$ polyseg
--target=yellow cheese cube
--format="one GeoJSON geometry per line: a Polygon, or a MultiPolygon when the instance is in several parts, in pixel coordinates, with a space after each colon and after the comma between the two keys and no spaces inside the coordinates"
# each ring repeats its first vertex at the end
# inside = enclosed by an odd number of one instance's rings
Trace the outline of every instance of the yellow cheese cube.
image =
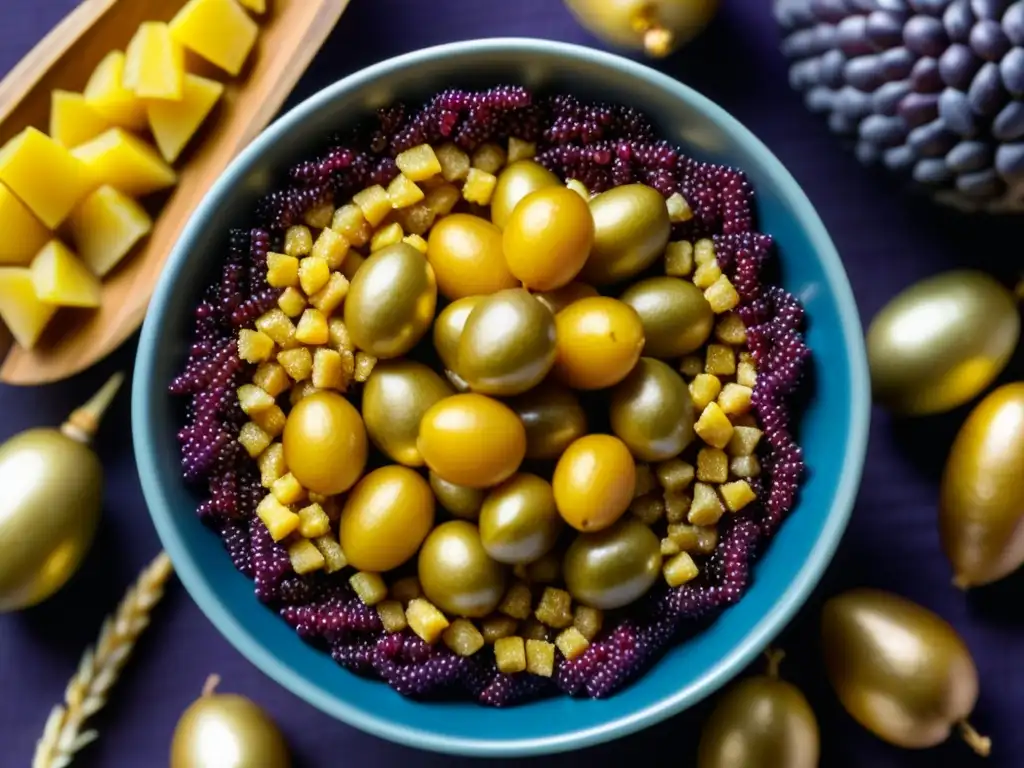
{"type": "Polygon", "coordinates": [[[89,195],[72,213],[69,220],[71,233],[78,254],[94,274],[102,278],[111,271],[152,228],[152,221],[148,213],[134,200],[111,186],[104,185],[89,195]]]}
{"type": "Polygon", "coordinates": [[[59,240],[51,240],[33,260],[30,268],[35,292],[40,300],[53,305],[94,308],[100,306],[101,286],[99,279],[59,240]]]}
{"type": "Polygon", "coordinates": [[[114,125],[133,130],[145,128],[146,123],[146,113],[145,102],[123,85],[123,77],[125,66],[125,53],[116,50],[110,52],[97,66],[91,75],[83,92],[87,104],[114,125]]]}
{"type": "Polygon", "coordinates": [[[27,266],[35,255],[50,238],[50,233],[28,208],[5,186],[0,183],[0,230],[3,234],[0,238],[0,265],[27,266]]]}
{"type": "Polygon", "coordinates": [[[96,186],[88,166],[62,146],[35,128],[29,126],[8,142],[0,151],[0,179],[49,229],[55,229],[81,200],[96,186]]]}
{"type": "Polygon", "coordinates": [[[49,122],[49,136],[65,147],[72,148],[93,138],[111,127],[111,122],[90,105],[83,94],[59,89],[55,89],[51,94],[51,104],[49,122]]]}
{"type": "Polygon", "coordinates": [[[122,85],[140,98],[178,101],[182,98],[185,72],[183,48],[172,38],[167,23],[147,21],[140,24],[135,34],[126,48],[122,85]]]}
{"type": "Polygon", "coordinates": [[[135,136],[119,128],[113,128],[90,141],[73,149],[71,154],[88,167],[97,184],[108,184],[133,197],[139,197],[174,185],[178,179],[176,173],[160,156],[152,146],[135,136]]]}
{"type": "Polygon", "coordinates": [[[222,83],[192,74],[185,74],[183,83],[182,96],[179,101],[151,101],[147,108],[148,122],[156,144],[165,160],[171,164],[176,160],[213,109],[223,93],[224,87],[222,83]]]}
{"type": "Polygon", "coordinates": [[[238,75],[256,40],[258,32],[258,25],[235,0],[190,0],[177,14],[170,23],[171,34],[177,42],[232,75],[238,75]]]}
{"type": "Polygon", "coordinates": [[[0,267],[0,317],[7,326],[17,343],[25,349],[32,349],[57,308],[53,305],[41,302],[36,296],[30,270],[22,267],[0,267]]]}

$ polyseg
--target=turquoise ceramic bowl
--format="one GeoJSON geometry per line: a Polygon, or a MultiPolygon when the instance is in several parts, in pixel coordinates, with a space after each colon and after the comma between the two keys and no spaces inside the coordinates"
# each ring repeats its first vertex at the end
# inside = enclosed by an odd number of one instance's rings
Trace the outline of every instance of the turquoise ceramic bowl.
{"type": "Polygon", "coordinates": [[[810,202],[784,167],[759,140],[722,109],[684,85],[635,62],[590,49],[539,40],[491,39],[431,48],[380,63],[328,87],[281,118],[240,155],[198,207],[167,264],[149,308],[139,345],[132,402],[135,451],[146,499],[162,541],[190,595],[226,638],[265,673],[310,703],[343,721],[380,737],[424,749],[478,756],[525,756],[575,749],[629,734],[678,713],[714,692],[747,665],[795,615],[821,577],[846,527],[860,479],[868,429],[869,390],[861,328],[853,297],[837,252],[810,202]],[[335,129],[394,98],[414,99],[454,85],[490,84],[512,81],[533,87],[551,86],[604,100],[630,104],[654,116],[665,136],[706,159],[744,168],[757,191],[762,228],[776,237],[785,286],[804,301],[809,319],[807,339],[814,353],[815,393],[799,428],[809,470],[797,507],[759,563],[750,593],[702,634],[670,651],[647,675],[606,701],[577,700],[561,697],[506,710],[495,710],[468,703],[417,703],[400,697],[384,684],[357,678],[335,665],[328,655],[303,643],[286,624],[254,598],[252,583],[234,570],[219,541],[194,515],[195,502],[180,478],[174,409],[165,391],[188,349],[192,310],[232,224],[240,220],[274,175],[335,129]]]}

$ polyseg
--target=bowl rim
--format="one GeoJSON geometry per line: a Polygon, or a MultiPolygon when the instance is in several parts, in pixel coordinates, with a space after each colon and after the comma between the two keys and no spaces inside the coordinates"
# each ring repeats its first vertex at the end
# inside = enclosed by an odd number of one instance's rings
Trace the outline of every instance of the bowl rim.
{"type": "Polygon", "coordinates": [[[557,753],[597,745],[638,732],[680,712],[714,693],[754,660],[789,623],[811,595],[833,557],[849,521],[859,487],[867,448],[870,408],[869,381],[862,327],[852,290],[837,250],[812,203],[780,160],[751,131],[721,107],[687,85],[637,61],[594,48],[559,41],[521,37],[496,37],[452,42],[420,49],[373,64],[325,87],[285,113],[240,152],[200,202],[169,256],[155,291],[140,335],[131,403],[135,455],[144,496],[159,537],[188,593],[220,633],[248,660],[278,684],[329,715],[367,733],[413,748],[476,757],[523,757],[557,753]],[[842,334],[849,353],[851,402],[847,438],[843,447],[846,463],[819,539],[795,578],[749,633],[694,682],[636,711],[601,724],[539,739],[450,737],[394,722],[322,691],[265,648],[216,595],[175,525],[162,491],[155,458],[157,452],[148,418],[154,383],[153,370],[159,326],[193,242],[217,202],[241,182],[248,166],[296,125],[348,90],[358,89],[393,71],[414,69],[418,63],[466,51],[560,55],[619,70],[672,93],[708,116],[727,135],[759,158],[778,183],[819,258],[840,317],[842,334]]]}

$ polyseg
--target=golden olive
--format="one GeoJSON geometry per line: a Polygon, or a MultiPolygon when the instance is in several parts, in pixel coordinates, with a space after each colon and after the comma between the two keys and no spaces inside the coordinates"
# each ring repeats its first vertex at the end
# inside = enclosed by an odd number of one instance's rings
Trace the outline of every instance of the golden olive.
{"type": "Polygon", "coordinates": [[[555,316],[557,349],[554,373],[558,380],[575,389],[591,390],[610,387],[624,379],[639,360],[644,344],[643,328],[640,317],[633,308],[616,299],[601,296],[577,300],[555,316]]]}
{"type": "Polygon", "coordinates": [[[493,612],[505,594],[508,577],[507,567],[491,558],[485,551],[477,525],[463,520],[453,520],[440,525],[429,534],[420,551],[418,561],[418,577],[425,596],[433,604],[450,615],[479,618],[493,612]]]}
{"type": "Polygon", "coordinates": [[[557,314],[571,304],[583,298],[598,296],[599,292],[592,285],[574,281],[554,290],[537,293],[534,296],[554,314],[557,314]]]}
{"type": "Polygon", "coordinates": [[[525,427],[527,440],[526,459],[548,460],[558,458],[573,441],[586,434],[588,424],[586,414],[577,397],[571,390],[555,382],[548,380],[529,391],[509,400],[508,404],[519,417],[525,427]]]}
{"type": "Polygon", "coordinates": [[[1013,353],[1020,335],[1020,319],[1012,292],[986,274],[969,270],[957,270],[940,274],[917,283],[897,295],[872,320],[866,339],[873,394],[877,401],[898,414],[919,415],[943,412],[968,402],[988,387],[1005,367],[1013,353]]]}
{"type": "Polygon", "coordinates": [[[518,473],[490,491],[483,503],[479,519],[479,528],[483,547],[494,561],[511,564],[526,564],[537,560],[552,549],[563,527],[563,522],[557,510],[551,485],[541,477],[527,473],[518,473]]]}
{"type": "Polygon", "coordinates": [[[709,24],[718,9],[718,0],[566,0],[567,5],[582,26],[614,46],[641,51],[652,57],[664,57],[691,40],[709,24]]]}
{"type": "Polygon", "coordinates": [[[440,293],[452,300],[468,296],[490,294],[500,290],[517,286],[518,282],[508,269],[502,250],[502,233],[499,227],[480,217],[463,213],[456,213],[441,218],[431,229],[428,239],[427,258],[435,272],[440,293]]]}
{"type": "Polygon", "coordinates": [[[577,601],[594,608],[610,610],[628,605],[643,596],[660,576],[662,560],[659,539],[649,527],[633,517],[625,517],[610,527],[599,531],[578,534],[565,553],[563,564],[563,574],[567,589],[577,601]]]}
{"type": "Polygon", "coordinates": [[[504,290],[482,298],[467,318],[459,343],[456,370],[473,391],[491,395],[508,396],[522,393],[540,383],[547,375],[554,364],[556,351],[556,333],[554,316],[524,288],[504,290]]]}
{"type": "Polygon", "coordinates": [[[500,228],[504,228],[516,205],[530,193],[548,187],[558,186],[562,183],[555,174],[534,161],[526,159],[513,162],[499,173],[496,185],[491,197],[490,210],[492,222],[500,228]]]}
{"type": "Polygon", "coordinates": [[[642,357],[632,372],[612,392],[610,407],[610,422],[613,433],[625,443],[636,458],[649,462],[666,460],[679,455],[694,439],[694,408],[688,385],[679,374],[664,362],[648,357],[642,357]]]}
{"type": "Polygon", "coordinates": [[[1024,564],[1024,484],[1021,477],[1024,466],[1024,381],[1001,386],[988,395],[975,407],[962,426],[952,446],[943,475],[940,503],[940,531],[943,548],[953,567],[956,583],[964,588],[990,583],[1008,575],[1024,564]]]}
{"type": "Polygon", "coordinates": [[[446,398],[433,405],[424,415],[417,444],[427,466],[442,479],[454,484],[474,488],[485,488],[498,484],[516,472],[525,457],[526,435],[523,424],[510,408],[497,400],[475,393],[465,393],[446,398]]]}
{"type": "Polygon", "coordinates": [[[321,391],[303,397],[292,409],[287,419],[282,438],[285,461],[289,470],[304,488],[323,495],[334,495],[350,489],[361,476],[367,460],[368,449],[366,429],[358,410],[340,394],[328,391],[321,391]]]}
{"type": "Polygon", "coordinates": [[[827,601],[822,612],[822,636],[827,675],[843,706],[856,721],[882,739],[900,747],[914,749],[932,747],[945,741],[955,725],[971,746],[984,755],[988,751],[988,741],[975,732],[966,721],[974,707],[979,693],[978,671],[967,647],[952,627],[936,614],[900,596],[872,589],[854,589],[827,601]]]}
{"type": "Polygon", "coordinates": [[[432,471],[429,474],[429,483],[437,500],[443,508],[456,517],[473,521],[477,520],[486,494],[485,490],[456,485],[445,480],[432,471]]]}
{"type": "Polygon", "coordinates": [[[355,274],[344,304],[344,321],[357,348],[381,359],[401,356],[410,350],[430,328],[437,302],[437,287],[434,271],[419,251],[407,243],[401,242],[386,247],[372,254],[355,274]]]}
{"type": "Polygon", "coordinates": [[[657,358],[675,358],[698,350],[708,339],[712,333],[715,317],[713,310],[701,291],[690,281],[668,276],[662,276],[645,279],[631,286],[620,296],[620,300],[634,308],[640,317],[645,337],[644,355],[657,358]]]}
{"type": "Polygon", "coordinates": [[[557,463],[553,477],[553,490],[558,511],[569,525],[581,531],[597,531],[608,527],[621,517],[632,501],[636,483],[636,469],[634,460],[627,447],[620,439],[608,435],[595,434],[582,437],[569,445],[557,463]]]}
{"type": "Polygon", "coordinates": [[[563,186],[552,186],[530,193],[518,203],[505,225],[503,235],[503,250],[510,272],[528,288],[540,291],[553,290],[568,284],[581,270],[589,255],[594,237],[594,222],[588,205],[579,194],[563,186]]]}
{"type": "Polygon", "coordinates": [[[356,485],[346,499],[339,522],[339,540],[349,564],[359,570],[374,572],[385,572],[398,567],[407,561],[416,553],[433,526],[435,515],[434,496],[426,480],[412,468],[390,464],[370,472],[356,485]]]}
{"type": "Polygon", "coordinates": [[[581,273],[582,280],[598,285],[617,283],[641,272],[651,265],[664,252],[669,240],[671,226],[664,197],[656,189],[640,184],[631,184],[613,188],[594,197],[589,203],[595,226],[594,240],[590,256],[581,273]]]}
{"type": "Polygon", "coordinates": [[[457,367],[458,344],[468,316],[483,297],[479,296],[466,296],[451,303],[438,313],[433,327],[433,344],[445,368],[453,370],[457,367]]]}

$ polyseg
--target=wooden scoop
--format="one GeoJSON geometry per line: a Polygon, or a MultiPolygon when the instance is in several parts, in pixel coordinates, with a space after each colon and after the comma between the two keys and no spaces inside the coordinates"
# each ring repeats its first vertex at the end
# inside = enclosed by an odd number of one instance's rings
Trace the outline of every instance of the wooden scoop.
{"type": "MultiPolygon", "coordinates": [[[[226,85],[222,101],[178,164],[179,182],[155,214],[153,231],[104,281],[101,308],[89,311],[61,310],[31,352],[18,347],[0,323],[0,381],[18,385],[34,385],[60,380],[82,371],[112,352],[140,327],[157,280],[166,259],[195,207],[233,158],[272,120],[348,5],[349,0],[270,0],[267,15],[259,20],[260,34],[245,70],[236,78],[217,75],[226,85]]],[[[81,91],[96,64],[111,50],[123,50],[143,20],[168,21],[184,4],[185,0],[85,0],[54,29],[0,82],[0,144],[30,125],[47,131],[52,89],[81,91]]]]}

